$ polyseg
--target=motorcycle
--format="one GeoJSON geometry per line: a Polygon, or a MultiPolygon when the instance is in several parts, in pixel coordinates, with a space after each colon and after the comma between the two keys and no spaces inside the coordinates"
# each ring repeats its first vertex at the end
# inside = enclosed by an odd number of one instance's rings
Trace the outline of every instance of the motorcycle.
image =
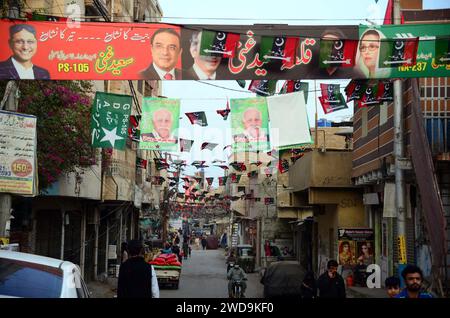
{"type": "Polygon", "coordinates": [[[239,280],[237,280],[233,282],[232,287],[232,298],[242,298],[242,282],[239,280]]]}

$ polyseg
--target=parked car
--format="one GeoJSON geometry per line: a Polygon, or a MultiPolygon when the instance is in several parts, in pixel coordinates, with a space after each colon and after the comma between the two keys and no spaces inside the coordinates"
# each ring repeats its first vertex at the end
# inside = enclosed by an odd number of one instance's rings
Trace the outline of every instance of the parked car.
{"type": "Polygon", "coordinates": [[[300,298],[301,289],[300,289],[302,281],[304,277],[305,271],[297,261],[279,261],[271,264],[269,266],[265,271],[263,276],[260,282],[264,285],[264,298],[291,297],[300,298]]]}
{"type": "Polygon", "coordinates": [[[6,251],[0,250],[0,297],[46,298],[90,298],[90,293],[81,275],[80,269],[76,264],[66,261],[32,254],[10,251],[6,251]]]}

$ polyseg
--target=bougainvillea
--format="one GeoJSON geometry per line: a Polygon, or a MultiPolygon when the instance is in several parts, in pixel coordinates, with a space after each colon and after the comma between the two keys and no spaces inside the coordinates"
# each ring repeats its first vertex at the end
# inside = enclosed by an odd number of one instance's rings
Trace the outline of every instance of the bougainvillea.
{"type": "MultiPolygon", "coordinates": [[[[37,149],[39,184],[40,190],[45,189],[57,180],[62,174],[74,172],[76,167],[87,167],[95,164],[95,150],[91,147],[90,136],[90,124],[91,102],[90,94],[92,89],[91,83],[84,81],[20,81],[19,88],[20,94],[18,106],[18,112],[35,115],[37,119],[37,149]]],[[[0,91],[4,92],[4,85],[0,85],[0,91]]]]}

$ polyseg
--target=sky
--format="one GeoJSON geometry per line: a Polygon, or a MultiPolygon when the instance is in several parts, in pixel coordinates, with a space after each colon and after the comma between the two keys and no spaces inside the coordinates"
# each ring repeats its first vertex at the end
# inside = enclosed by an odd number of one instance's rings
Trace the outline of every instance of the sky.
{"type": "MultiPolygon", "coordinates": [[[[235,24],[246,25],[266,23],[297,25],[341,25],[382,24],[388,0],[352,0],[339,1],[331,0],[317,0],[313,1],[285,0],[276,1],[266,0],[229,0],[225,1],[211,0],[158,0],[163,12],[162,22],[178,24],[235,24]]],[[[205,160],[210,167],[212,159],[226,160],[230,150],[223,152],[223,147],[231,143],[230,118],[225,122],[216,112],[217,109],[224,109],[228,99],[254,97],[254,93],[249,92],[239,87],[236,81],[211,81],[207,82],[220,87],[193,81],[163,81],[163,96],[181,99],[180,124],[180,138],[195,139],[191,153],[178,153],[178,159],[186,160],[188,164],[195,160],[205,160]],[[208,127],[192,126],[184,112],[205,111],[208,121],[208,127]],[[200,147],[203,141],[214,142],[219,144],[213,151],[207,150],[200,151],[200,147]]],[[[308,116],[311,127],[315,126],[315,112],[317,107],[318,117],[338,122],[351,118],[353,114],[353,103],[348,104],[348,109],[325,115],[314,93],[309,93],[307,108],[308,116]]],[[[423,0],[424,9],[450,8],[449,0],[423,0]]],[[[215,167],[205,168],[205,176],[223,176],[223,169],[215,167]]],[[[339,84],[344,88],[350,80],[316,80],[316,86],[318,90],[320,83],[330,83],[339,84]]],[[[197,169],[193,167],[188,167],[184,173],[192,176],[197,169]]],[[[314,89],[314,81],[308,81],[310,90],[314,89]]],[[[212,185],[218,187],[217,177],[212,185]]]]}

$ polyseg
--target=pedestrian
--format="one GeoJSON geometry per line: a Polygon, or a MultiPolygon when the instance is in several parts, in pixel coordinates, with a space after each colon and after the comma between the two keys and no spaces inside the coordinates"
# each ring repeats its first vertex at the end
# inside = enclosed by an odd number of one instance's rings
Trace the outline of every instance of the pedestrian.
{"type": "Polygon", "coordinates": [[[142,242],[138,240],[131,240],[128,244],[129,258],[120,267],[118,280],[117,297],[120,298],[159,298],[159,288],[156,275],[153,266],[145,262],[143,255],[144,250],[142,242]]]}
{"type": "Polygon", "coordinates": [[[170,243],[166,242],[164,245],[164,247],[161,252],[163,254],[170,254],[172,253],[172,249],[171,248],[170,243]]]}
{"type": "Polygon", "coordinates": [[[317,297],[317,288],[315,279],[314,274],[312,271],[308,271],[305,275],[300,289],[301,293],[301,298],[304,299],[312,299],[317,297]]]}
{"type": "Polygon", "coordinates": [[[207,245],[207,241],[205,237],[202,237],[201,243],[202,245],[203,250],[206,250],[207,245]]]}
{"type": "Polygon", "coordinates": [[[320,276],[317,282],[317,286],[319,290],[319,298],[346,298],[346,294],[344,281],[341,275],[337,273],[338,264],[336,260],[329,260],[327,264],[327,271],[320,276]]]}
{"type": "Polygon", "coordinates": [[[184,241],[183,239],[183,253],[184,259],[187,259],[188,251],[189,246],[188,241],[186,238],[184,241]]]}
{"type": "Polygon", "coordinates": [[[418,267],[414,265],[407,265],[402,272],[402,276],[405,282],[406,286],[399,294],[394,297],[396,298],[434,298],[431,294],[422,290],[423,276],[422,270],[418,267]]]}
{"type": "Polygon", "coordinates": [[[171,249],[173,254],[174,253],[177,257],[179,262],[182,263],[181,251],[179,246],[176,242],[172,247],[171,249]]]}
{"type": "Polygon", "coordinates": [[[385,279],[385,285],[389,298],[395,298],[400,292],[400,282],[399,278],[395,276],[392,276],[385,279]]]}
{"type": "Polygon", "coordinates": [[[128,258],[129,257],[128,254],[128,246],[126,242],[123,242],[121,245],[121,264],[125,262],[128,258]]]}

